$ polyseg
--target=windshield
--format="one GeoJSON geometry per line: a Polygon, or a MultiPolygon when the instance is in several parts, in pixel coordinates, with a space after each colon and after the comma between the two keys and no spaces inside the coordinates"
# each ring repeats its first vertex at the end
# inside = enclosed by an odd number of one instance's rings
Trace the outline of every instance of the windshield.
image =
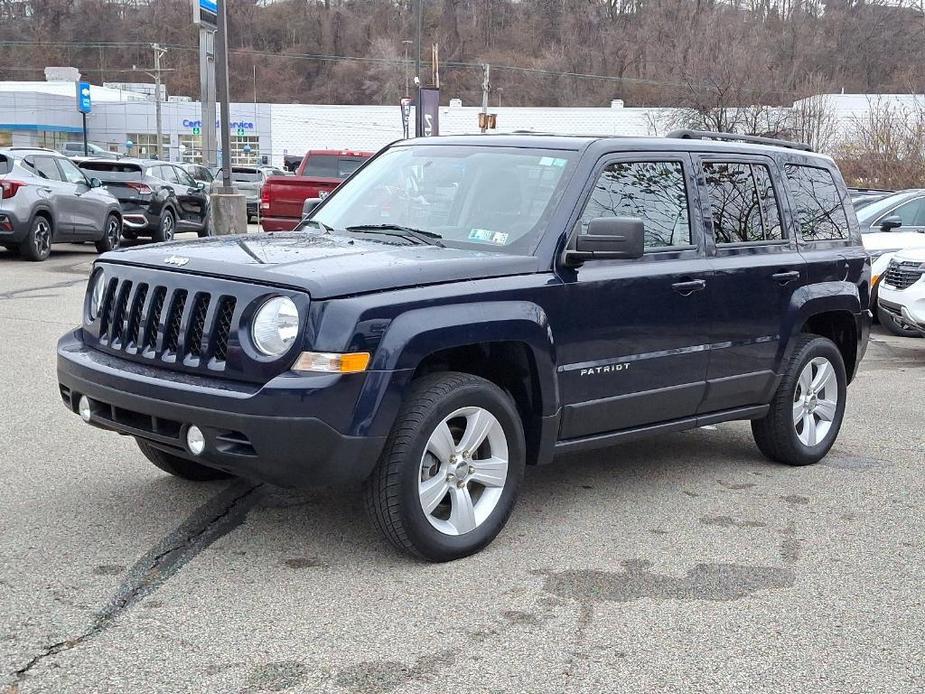
{"type": "Polygon", "coordinates": [[[528,254],[535,249],[544,226],[562,195],[567,171],[575,156],[573,152],[479,146],[421,145],[395,148],[387,151],[339,187],[312,219],[334,229],[369,226],[407,227],[436,234],[449,246],[528,254]]]}
{"type": "Polygon", "coordinates": [[[869,227],[879,216],[917,194],[915,191],[906,193],[890,195],[885,198],[864,206],[856,212],[859,224],[863,231],[870,231],[864,227],[869,227]]]}

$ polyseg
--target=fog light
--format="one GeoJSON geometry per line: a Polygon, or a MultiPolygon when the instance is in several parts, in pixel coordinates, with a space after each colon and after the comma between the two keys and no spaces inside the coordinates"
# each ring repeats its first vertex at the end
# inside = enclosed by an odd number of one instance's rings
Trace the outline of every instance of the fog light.
{"type": "Polygon", "coordinates": [[[78,405],[78,411],[79,415],[84,422],[89,423],[91,419],[91,414],[92,414],[90,402],[86,396],[82,395],[79,400],[78,405]]]}
{"type": "Polygon", "coordinates": [[[205,450],[206,442],[203,433],[197,426],[190,426],[187,431],[186,436],[186,443],[191,453],[198,456],[205,450]]]}

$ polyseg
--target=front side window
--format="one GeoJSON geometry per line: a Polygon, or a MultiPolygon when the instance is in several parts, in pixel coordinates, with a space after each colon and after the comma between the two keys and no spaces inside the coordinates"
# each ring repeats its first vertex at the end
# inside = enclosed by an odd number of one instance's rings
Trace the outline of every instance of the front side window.
{"type": "Polygon", "coordinates": [[[644,162],[620,162],[608,165],[600,175],[580,220],[582,234],[592,219],[603,217],[634,217],[643,220],[645,232],[645,249],[690,245],[692,241],[688,209],[688,200],[682,163],[672,161],[659,162],[648,161],[644,162]]]}
{"type": "Polygon", "coordinates": [[[81,171],[74,163],[67,159],[59,158],[57,162],[63,173],[66,180],[71,183],[79,184],[81,183],[86,184],[87,180],[85,176],[81,171]]]}
{"type": "Polygon", "coordinates": [[[826,169],[802,165],[787,164],[786,169],[787,180],[794,206],[794,214],[804,240],[811,241],[848,239],[848,221],[841,196],[831,173],[826,169]]]}
{"type": "Polygon", "coordinates": [[[781,240],[783,236],[778,208],[769,170],[765,165],[736,162],[706,162],[703,166],[707,190],[709,195],[714,238],[717,244],[743,243],[781,240]]]}
{"type": "Polygon", "coordinates": [[[925,198],[919,198],[903,205],[898,208],[892,213],[900,218],[904,227],[910,227],[925,226],[925,198]]]}
{"type": "Polygon", "coordinates": [[[194,188],[196,184],[192,177],[184,170],[177,167],[171,167],[178,180],[179,184],[194,188]]]}
{"type": "Polygon", "coordinates": [[[565,174],[576,155],[569,151],[526,149],[470,145],[416,145],[396,147],[386,151],[360,171],[345,181],[312,218],[335,230],[372,225],[385,225],[394,231],[396,225],[439,234],[443,244],[453,247],[524,254],[533,253],[549,216],[562,196],[566,179],[565,174]]]}

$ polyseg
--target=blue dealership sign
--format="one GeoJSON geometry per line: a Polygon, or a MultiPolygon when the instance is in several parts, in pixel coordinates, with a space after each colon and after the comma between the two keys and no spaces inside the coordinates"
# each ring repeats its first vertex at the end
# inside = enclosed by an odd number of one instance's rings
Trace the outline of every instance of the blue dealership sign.
{"type": "Polygon", "coordinates": [[[78,111],[85,114],[90,113],[92,109],[90,86],[89,82],[78,82],[76,94],[78,111]]]}
{"type": "Polygon", "coordinates": [[[194,19],[195,23],[200,23],[216,27],[218,10],[217,0],[198,0],[198,8],[194,0],[193,9],[194,7],[194,19]]]}

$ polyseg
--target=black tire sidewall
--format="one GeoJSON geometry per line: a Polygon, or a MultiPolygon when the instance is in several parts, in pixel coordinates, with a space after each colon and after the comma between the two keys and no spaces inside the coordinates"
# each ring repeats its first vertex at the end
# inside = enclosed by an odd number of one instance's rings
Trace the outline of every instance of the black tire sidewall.
{"type": "Polygon", "coordinates": [[[121,232],[121,228],[118,232],[116,241],[112,243],[109,237],[109,226],[114,218],[118,224],[118,217],[111,213],[106,219],[103,236],[96,244],[97,251],[100,253],[107,252],[116,249],[120,244],[122,235],[121,232]]]}
{"type": "Polygon", "coordinates": [[[421,427],[404,452],[405,459],[400,471],[400,513],[403,525],[412,543],[428,559],[442,561],[463,557],[475,553],[492,541],[504,526],[514,507],[524,472],[526,457],[523,429],[519,415],[510,397],[499,388],[486,381],[483,386],[474,382],[446,395],[421,423],[421,427]],[[508,475],[502,495],[489,517],[475,530],[460,536],[445,535],[431,525],[421,507],[418,492],[421,459],[428,439],[439,423],[448,415],[458,409],[471,406],[483,407],[495,416],[503,428],[508,443],[508,475]]]}
{"type": "Polygon", "coordinates": [[[51,221],[41,215],[35,215],[30,226],[30,230],[25,242],[21,246],[21,254],[33,261],[44,261],[50,256],[52,243],[54,236],[54,228],[51,221]],[[48,250],[41,254],[36,251],[35,246],[35,233],[40,222],[45,221],[49,227],[49,241],[48,250]]]}
{"type": "Polygon", "coordinates": [[[789,426],[789,435],[790,447],[798,464],[814,464],[828,453],[838,436],[844,418],[847,394],[847,376],[842,356],[835,344],[826,338],[819,337],[804,345],[798,358],[794,363],[797,367],[787,374],[782,384],[786,394],[785,402],[789,402],[792,410],[793,397],[800,374],[810,361],[818,357],[825,357],[835,369],[837,382],[838,402],[832,424],[824,440],[812,447],[807,446],[800,441],[792,420],[792,414],[784,420],[789,426]]]}
{"type": "Polygon", "coordinates": [[[155,240],[158,242],[164,242],[171,241],[174,239],[177,232],[176,225],[176,216],[170,207],[165,207],[161,214],[158,227],[155,233],[155,240]],[[164,228],[165,221],[169,216],[172,220],[173,224],[172,229],[173,236],[170,238],[166,238],[164,228]]]}

